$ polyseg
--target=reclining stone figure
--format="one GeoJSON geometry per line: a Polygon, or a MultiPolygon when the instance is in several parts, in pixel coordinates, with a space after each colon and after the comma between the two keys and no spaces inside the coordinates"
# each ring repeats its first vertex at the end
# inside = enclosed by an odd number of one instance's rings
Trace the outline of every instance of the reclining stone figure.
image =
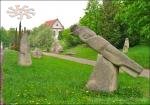
{"type": "Polygon", "coordinates": [[[120,51],[112,45],[106,40],[103,37],[96,35],[96,33],[88,28],[83,26],[74,25],[71,27],[71,31],[74,35],[78,35],[81,40],[86,43],[93,49],[97,51],[97,52],[101,54],[101,57],[98,57],[97,62],[94,68],[94,71],[91,76],[86,86],[88,88],[91,90],[104,91],[113,91],[117,89],[117,78],[118,72],[120,69],[135,77],[139,75],[143,70],[143,68],[120,51]]]}

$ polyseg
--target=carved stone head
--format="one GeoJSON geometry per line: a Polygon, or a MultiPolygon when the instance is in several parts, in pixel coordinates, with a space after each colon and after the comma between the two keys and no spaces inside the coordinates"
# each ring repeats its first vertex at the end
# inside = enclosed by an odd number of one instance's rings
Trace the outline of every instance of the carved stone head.
{"type": "Polygon", "coordinates": [[[90,38],[97,35],[96,34],[96,33],[88,28],[84,26],[73,25],[73,27],[72,25],[70,29],[73,34],[73,35],[78,36],[79,36],[82,41],[85,42],[90,38]]]}
{"type": "Polygon", "coordinates": [[[76,25],[72,25],[70,28],[70,29],[74,36],[75,35],[79,35],[79,29],[78,25],[74,24],[76,25]]]}

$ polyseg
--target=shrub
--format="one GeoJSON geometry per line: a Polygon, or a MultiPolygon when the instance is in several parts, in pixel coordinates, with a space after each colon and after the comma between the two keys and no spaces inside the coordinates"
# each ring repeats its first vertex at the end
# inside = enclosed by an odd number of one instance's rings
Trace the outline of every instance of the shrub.
{"type": "Polygon", "coordinates": [[[66,29],[60,33],[59,38],[63,44],[63,47],[66,48],[72,47],[77,45],[81,43],[81,41],[78,37],[74,37],[70,31],[70,29],[66,29]]]}
{"type": "Polygon", "coordinates": [[[37,48],[46,49],[48,51],[49,51],[52,43],[52,31],[49,27],[42,25],[38,27],[33,29],[30,34],[29,40],[30,38],[30,44],[32,48],[39,47],[37,48]]]}

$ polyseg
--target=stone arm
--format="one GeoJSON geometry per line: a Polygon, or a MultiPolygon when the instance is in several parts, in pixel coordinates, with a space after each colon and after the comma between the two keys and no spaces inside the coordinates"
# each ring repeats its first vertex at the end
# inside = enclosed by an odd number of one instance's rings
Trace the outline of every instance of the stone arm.
{"type": "Polygon", "coordinates": [[[122,69],[126,72],[133,76],[137,76],[138,75],[142,72],[143,68],[135,62],[128,57],[123,53],[121,52],[113,46],[106,40],[100,36],[97,36],[96,33],[88,28],[81,26],[80,26],[75,25],[71,27],[71,33],[72,31],[74,35],[78,35],[81,40],[86,43],[92,48],[102,55],[105,58],[112,63],[118,67],[120,68],[118,69],[122,69]]]}

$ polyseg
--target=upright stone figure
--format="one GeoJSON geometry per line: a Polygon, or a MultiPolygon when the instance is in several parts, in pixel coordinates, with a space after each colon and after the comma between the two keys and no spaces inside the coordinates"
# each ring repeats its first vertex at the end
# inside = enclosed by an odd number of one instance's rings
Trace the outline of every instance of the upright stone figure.
{"type": "Polygon", "coordinates": [[[36,49],[32,52],[32,56],[35,58],[41,58],[42,56],[42,51],[38,48],[34,48],[36,49]]]}
{"type": "Polygon", "coordinates": [[[123,48],[123,53],[127,53],[129,48],[129,39],[127,38],[126,37],[125,42],[123,48]]]}
{"type": "Polygon", "coordinates": [[[71,31],[72,31],[74,35],[78,35],[81,40],[86,43],[92,48],[102,55],[100,56],[102,57],[98,57],[97,62],[94,68],[94,70],[86,86],[88,89],[98,91],[106,91],[108,92],[113,91],[117,89],[117,77],[119,69],[123,69],[126,72],[135,77],[136,76],[137,76],[142,72],[143,68],[135,62],[129,58],[128,57],[113,46],[106,40],[100,36],[96,35],[96,33],[89,29],[88,28],[75,25],[71,27],[71,31]]]}
{"type": "Polygon", "coordinates": [[[56,53],[57,54],[63,51],[63,47],[60,45],[59,40],[54,40],[53,44],[52,42],[51,51],[52,53],[56,53]]]}
{"type": "Polygon", "coordinates": [[[30,66],[32,63],[30,52],[30,48],[28,40],[28,35],[26,30],[24,27],[24,33],[23,31],[20,43],[20,50],[19,54],[20,52],[19,59],[19,64],[23,66],[30,66]]]}

